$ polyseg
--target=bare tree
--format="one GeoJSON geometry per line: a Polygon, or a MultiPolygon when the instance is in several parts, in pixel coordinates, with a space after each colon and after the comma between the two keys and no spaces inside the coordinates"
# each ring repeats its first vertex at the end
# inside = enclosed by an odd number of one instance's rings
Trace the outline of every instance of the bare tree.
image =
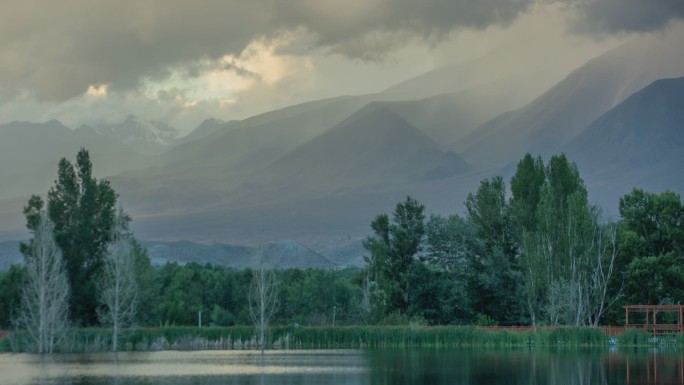
{"type": "Polygon", "coordinates": [[[609,286],[611,281],[616,273],[615,264],[618,253],[617,230],[617,225],[613,223],[596,226],[597,231],[595,253],[595,263],[593,267],[592,276],[593,295],[591,299],[591,306],[589,323],[594,326],[597,326],[601,318],[607,309],[615,303],[622,295],[623,287],[621,286],[615,293],[609,293],[609,286]]]}
{"type": "Polygon", "coordinates": [[[135,277],[135,257],[132,242],[132,236],[128,230],[128,218],[123,209],[119,208],[112,231],[112,241],[106,254],[101,291],[101,301],[104,306],[104,311],[99,314],[101,321],[112,326],[112,351],[118,351],[118,336],[121,329],[132,321],[136,313],[137,305],[137,285],[135,277]]]}
{"type": "Polygon", "coordinates": [[[31,241],[25,254],[27,274],[27,278],[22,291],[21,306],[19,314],[16,320],[16,325],[27,330],[38,354],[52,353],[55,346],[63,336],[68,323],[69,296],[70,292],[68,280],[61,252],[54,239],[54,224],[49,218],[45,211],[41,211],[38,224],[33,233],[34,237],[31,241]]]}
{"type": "Polygon", "coordinates": [[[256,329],[258,346],[262,353],[264,352],[269,322],[275,311],[277,303],[277,283],[274,271],[266,265],[264,258],[263,247],[260,247],[259,252],[260,262],[257,268],[253,272],[252,280],[249,292],[249,303],[250,315],[256,329]]]}
{"type": "Polygon", "coordinates": [[[597,325],[605,312],[621,295],[621,288],[616,292],[610,292],[610,284],[616,274],[615,265],[618,252],[617,243],[617,227],[614,223],[602,224],[600,220],[600,210],[595,207],[574,207],[571,203],[567,212],[559,227],[563,230],[562,235],[551,231],[540,234],[545,246],[547,266],[551,264],[554,258],[562,257],[563,263],[555,272],[551,270],[546,277],[547,285],[546,311],[551,324],[597,325]],[[552,236],[562,238],[563,242],[553,241],[552,236]]]}

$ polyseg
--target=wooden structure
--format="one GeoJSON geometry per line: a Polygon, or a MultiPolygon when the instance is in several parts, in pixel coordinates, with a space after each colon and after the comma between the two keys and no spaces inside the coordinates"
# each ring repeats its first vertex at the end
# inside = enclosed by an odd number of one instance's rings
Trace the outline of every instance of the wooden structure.
{"type": "Polygon", "coordinates": [[[635,328],[650,331],[652,331],[654,337],[660,335],[670,333],[680,333],[684,332],[683,311],[684,305],[628,305],[623,307],[625,308],[625,328],[635,328]],[[657,315],[661,313],[675,313],[677,317],[677,324],[672,324],[658,323],[657,315]],[[630,323],[630,313],[645,313],[645,323],[630,323]]]}

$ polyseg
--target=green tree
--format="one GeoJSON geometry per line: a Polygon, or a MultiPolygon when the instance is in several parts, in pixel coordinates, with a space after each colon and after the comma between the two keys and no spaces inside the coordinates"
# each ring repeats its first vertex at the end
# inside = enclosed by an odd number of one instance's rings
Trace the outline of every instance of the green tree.
{"type": "Polygon", "coordinates": [[[585,276],[585,268],[577,263],[585,263],[587,233],[590,229],[591,212],[587,202],[587,192],[576,165],[568,161],[565,155],[551,157],[545,169],[546,178],[540,192],[540,199],[537,209],[537,221],[535,234],[528,240],[532,245],[525,248],[529,261],[535,261],[537,266],[529,266],[528,270],[542,266],[541,271],[534,272],[541,277],[535,277],[539,296],[529,300],[539,307],[534,312],[545,312],[551,324],[575,322],[577,306],[581,302],[579,296],[578,280],[585,276]]]}
{"type": "Polygon", "coordinates": [[[541,191],[546,179],[546,172],[544,164],[540,156],[534,158],[528,153],[517,165],[516,173],[511,179],[511,189],[512,197],[509,204],[513,228],[513,232],[520,256],[519,260],[523,279],[526,305],[532,324],[536,324],[540,309],[546,295],[543,277],[546,271],[545,263],[540,250],[536,248],[541,244],[537,240],[537,212],[541,197],[541,191]]]}
{"type": "Polygon", "coordinates": [[[621,217],[619,237],[620,241],[620,266],[626,273],[626,302],[637,304],[679,303],[684,300],[682,289],[684,285],[684,275],[681,270],[684,263],[684,208],[679,195],[670,191],[659,193],[650,193],[637,188],[620,199],[619,208],[621,217]]]}
{"type": "Polygon", "coordinates": [[[420,251],[425,233],[424,213],[425,207],[415,199],[409,196],[405,201],[397,204],[393,213],[392,224],[386,214],[378,215],[371,225],[375,235],[364,240],[364,246],[371,254],[368,263],[372,281],[377,282],[382,291],[386,294],[387,301],[386,308],[387,313],[396,312],[404,315],[408,306],[408,296],[411,289],[411,283],[408,277],[407,273],[412,264],[416,261],[415,256],[420,251]]]}
{"type": "Polygon", "coordinates": [[[465,203],[468,221],[472,227],[474,236],[470,242],[469,283],[469,291],[473,308],[477,312],[504,323],[518,323],[520,319],[521,301],[521,278],[516,259],[516,246],[514,242],[509,208],[506,199],[506,189],[503,177],[498,176],[482,181],[476,193],[468,195],[465,203]]]}
{"type": "Polygon", "coordinates": [[[510,209],[515,227],[518,242],[522,242],[523,233],[536,230],[537,217],[536,219],[537,208],[540,200],[541,189],[546,179],[544,165],[540,155],[534,160],[529,153],[518,163],[516,171],[510,182],[512,197],[510,203],[510,209]]]}
{"type": "Polygon", "coordinates": [[[684,259],[679,255],[672,252],[656,256],[648,256],[634,259],[628,266],[628,275],[626,287],[627,302],[634,304],[680,304],[684,299],[684,259]]]}
{"type": "Polygon", "coordinates": [[[26,271],[25,267],[13,264],[7,272],[0,272],[0,329],[7,329],[11,327],[14,319],[18,312],[21,301],[21,289],[26,276],[26,271]]]}
{"type": "Polygon", "coordinates": [[[457,274],[423,263],[413,263],[407,273],[412,284],[412,289],[409,294],[408,306],[406,316],[410,319],[421,319],[431,325],[446,324],[457,324],[464,323],[472,317],[470,310],[470,299],[466,294],[466,289],[464,283],[457,274]]]}
{"type": "MultiPolygon", "coordinates": [[[[515,220],[521,253],[520,259],[524,278],[528,310],[533,324],[544,314],[550,324],[596,325],[607,309],[621,293],[611,290],[610,283],[616,273],[617,244],[614,225],[601,223],[599,207],[588,204],[588,194],[576,165],[569,161],[564,154],[551,157],[544,171],[544,179],[539,191],[538,202],[535,189],[528,189],[518,186],[511,203],[517,216],[515,220]],[[530,213],[525,210],[534,210],[535,222],[530,221],[530,213]]],[[[527,155],[520,163],[512,182],[519,183],[526,180],[538,185],[539,161],[533,162],[527,155]]]]}
{"type": "Polygon", "coordinates": [[[469,245],[473,236],[472,231],[472,226],[464,219],[458,215],[451,215],[447,218],[432,214],[426,225],[427,247],[424,254],[420,256],[421,261],[427,264],[449,272],[461,272],[464,268],[468,258],[469,249],[469,245]]]}
{"type": "MultiPolygon", "coordinates": [[[[117,195],[108,181],[98,181],[92,174],[92,167],[88,151],[82,148],[78,153],[75,166],[65,158],[60,160],[55,184],[47,193],[47,211],[49,217],[55,226],[55,238],[64,259],[71,289],[70,306],[70,316],[73,322],[84,326],[97,324],[98,291],[97,286],[103,264],[103,258],[110,240],[117,195]]],[[[38,213],[42,210],[44,203],[40,196],[33,195],[24,210],[29,230],[35,230],[38,222],[38,213]]],[[[30,248],[28,244],[20,246],[24,254],[30,248]]]]}

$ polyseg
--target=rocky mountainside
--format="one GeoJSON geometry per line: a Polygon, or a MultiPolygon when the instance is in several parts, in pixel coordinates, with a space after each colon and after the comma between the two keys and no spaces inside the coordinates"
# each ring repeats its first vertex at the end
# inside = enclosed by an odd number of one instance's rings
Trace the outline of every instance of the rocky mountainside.
{"type": "Polygon", "coordinates": [[[613,202],[611,208],[614,213],[619,197],[633,188],[647,186],[651,189],[658,190],[668,189],[684,193],[684,78],[658,80],[631,96],[596,120],[585,131],[563,148],[569,157],[576,160],[588,184],[593,187],[593,198],[602,201],[613,202]]]}

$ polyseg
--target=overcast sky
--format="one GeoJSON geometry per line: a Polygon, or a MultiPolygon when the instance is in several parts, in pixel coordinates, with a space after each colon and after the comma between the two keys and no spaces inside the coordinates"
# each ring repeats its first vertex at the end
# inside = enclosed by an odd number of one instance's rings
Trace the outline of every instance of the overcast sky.
{"type": "Polygon", "coordinates": [[[130,112],[143,118],[165,121],[187,132],[206,118],[237,119],[299,102],[340,95],[377,92],[396,83],[446,64],[462,62],[487,55],[501,66],[487,69],[493,77],[520,75],[522,69],[547,72],[550,83],[584,62],[638,34],[659,33],[683,26],[684,0],[429,0],[280,0],[202,1],[171,0],[61,1],[0,0],[0,123],[16,120],[42,121],[55,118],[73,127],[84,123],[117,122],[130,112]]]}

